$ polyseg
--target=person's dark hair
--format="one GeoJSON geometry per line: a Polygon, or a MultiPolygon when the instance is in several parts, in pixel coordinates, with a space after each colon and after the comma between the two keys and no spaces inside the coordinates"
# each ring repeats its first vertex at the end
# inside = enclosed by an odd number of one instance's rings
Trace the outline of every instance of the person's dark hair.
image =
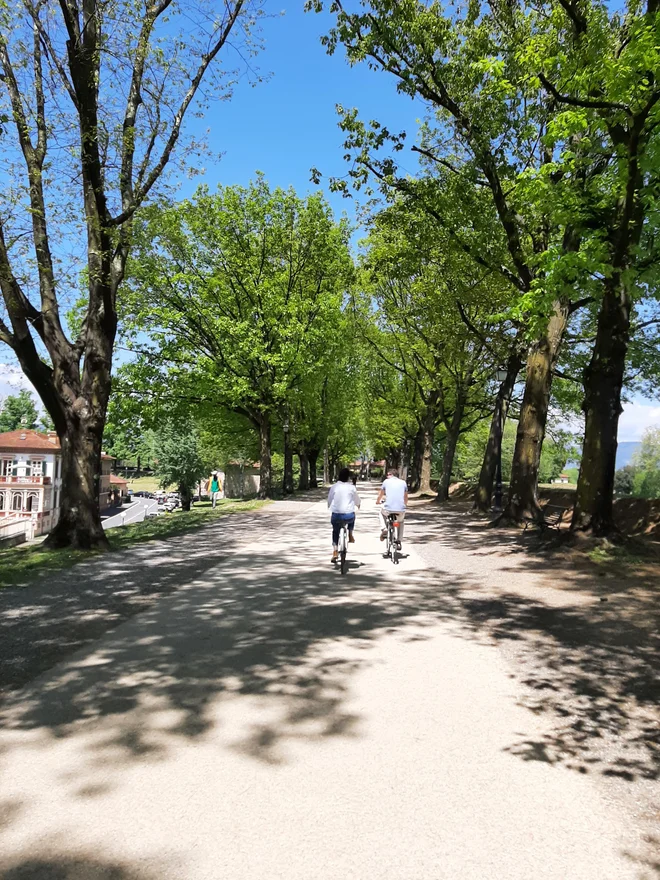
{"type": "Polygon", "coordinates": [[[349,468],[342,468],[338,475],[338,481],[344,482],[348,482],[351,478],[351,472],[349,468]]]}
{"type": "Polygon", "coordinates": [[[399,475],[399,470],[396,468],[388,468],[387,470],[387,474],[396,477],[400,476],[399,475]]]}

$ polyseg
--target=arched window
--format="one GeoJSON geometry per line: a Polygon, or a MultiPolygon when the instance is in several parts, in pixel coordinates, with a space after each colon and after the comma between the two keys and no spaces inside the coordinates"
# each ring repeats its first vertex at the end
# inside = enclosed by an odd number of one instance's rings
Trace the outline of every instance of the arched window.
{"type": "Polygon", "coordinates": [[[21,511],[23,507],[23,499],[22,494],[14,493],[12,500],[12,511],[21,511]]]}
{"type": "Polygon", "coordinates": [[[4,492],[0,492],[0,511],[3,511],[5,508],[5,494],[4,492]]]}
{"type": "Polygon", "coordinates": [[[26,501],[26,505],[25,509],[29,512],[36,511],[38,507],[38,496],[34,493],[30,493],[27,497],[26,501]]]}

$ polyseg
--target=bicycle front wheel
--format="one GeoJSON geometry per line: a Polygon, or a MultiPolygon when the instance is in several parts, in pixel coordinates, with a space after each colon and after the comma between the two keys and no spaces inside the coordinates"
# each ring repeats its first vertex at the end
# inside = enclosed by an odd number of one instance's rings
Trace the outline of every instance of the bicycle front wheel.
{"type": "Polygon", "coordinates": [[[397,561],[396,554],[396,533],[394,528],[392,527],[389,537],[389,554],[394,565],[397,561]]]}

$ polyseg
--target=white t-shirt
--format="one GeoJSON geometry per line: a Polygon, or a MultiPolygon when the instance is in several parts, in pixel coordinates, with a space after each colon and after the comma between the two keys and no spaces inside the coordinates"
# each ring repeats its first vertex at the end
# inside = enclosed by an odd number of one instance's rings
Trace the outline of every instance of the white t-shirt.
{"type": "Polygon", "coordinates": [[[347,514],[353,514],[356,507],[360,508],[360,500],[356,488],[351,481],[347,482],[338,481],[330,487],[328,498],[328,506],[332,513],[347,514]]]}
{"type": "Polygon", "coordinates": [[[385,493],[384,509],[394,512],[400,512],[405,511],[406,507],[404,498],[407,491],[407,485],[405,481],[397,477],[389,477],[382,483],[382,489],[385,493]]]}

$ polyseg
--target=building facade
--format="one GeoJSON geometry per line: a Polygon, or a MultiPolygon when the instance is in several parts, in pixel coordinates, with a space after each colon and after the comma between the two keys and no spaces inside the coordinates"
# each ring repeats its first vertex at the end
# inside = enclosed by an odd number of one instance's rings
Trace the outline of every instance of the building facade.
{"type": "MultiPolygon", "coordinates": [[[[60,443],[55,431],[45,434],[26,429],[0,433],[0,525],[6,533],[11,525],[23,523],[29,525],[28,537],[46,534],[58,523],[62,482],[62,467],[60,443]]],[[[111,503],[110,476],[114,459],[104,454],[102,458],[98,500],[100,509],[104,511],[111,503]]]]}
{"type": "Polygon", "coordinates": [[[47,533],[56,525],[59,515],[61,487],[61,458],[59,440],[54,432],[43,434],[27,429],[0,434],[0,525],[23,522],[29,524],[31,536],[47,533]]]}

